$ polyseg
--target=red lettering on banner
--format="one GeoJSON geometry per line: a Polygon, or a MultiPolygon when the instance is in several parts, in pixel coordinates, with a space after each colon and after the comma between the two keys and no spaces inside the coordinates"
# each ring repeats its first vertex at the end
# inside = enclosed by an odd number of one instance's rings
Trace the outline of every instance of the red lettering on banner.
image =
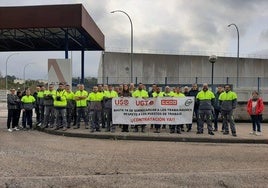
{"type": "Polygon", "coordinates": [[[161,100],[161,105],[177,105],[177,100],[174,100],[171,99],[167,100],[161,100]]]}
{"type": "MultiPolygon", "coordinates": [[[[144,117],[140,118],[135,118],[131,119],[132,124],[134,122],[145,122],[148,121],[146,122],[150,121],[165,122],[165,118],[163,117],[144,117]]],[[[170,119],[169,121],[171,121],[170,119]]]]}
{"type": "Polygon", "coordinates": [[[114,101],[115,103],[115,105],[120,106],[127,106],[129,103],[130,102],[126,99],[118,99],[114,101]]]}
{"type": "Polygon", "coordinates": [[[167,118],[167,121],[175,121],[175,118],[167,118]]]}
{"type": "Polygon", "coordinates": [[[154,105],[154,101],[150,100],[146,101],[147,100],[136,100],[136,106],[149,106],[154,105]]]}

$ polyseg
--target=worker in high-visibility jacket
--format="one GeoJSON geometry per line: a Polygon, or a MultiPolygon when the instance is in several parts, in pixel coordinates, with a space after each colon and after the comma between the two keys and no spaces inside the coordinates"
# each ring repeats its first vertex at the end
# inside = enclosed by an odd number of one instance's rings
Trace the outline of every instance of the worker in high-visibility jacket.
{"type": "Polygon", "coordinates": [[[22,124],[24,129],[24,130],[28,130],[27,129],[26,125],[29,125],[29,128],[32,129],[32,123],[33,109],[35,106],[35,102],[36,102],[35,98],[31,95],[31,93],[30,89],[27,89],[26,91],[26,95],[22,97],[21,101],[22,103],[22,110],[25,114],[25,116],[23,116],[22,124]]]}
{"type": "MultiPolygon", "coordinates": [[[[142,98],[144,99],[149,97],[148,92],[144,89],[144,85],[141,83],[139,83],[138,87],[137,91],[136,89],[132,94],[132,97],[137,98],[142,98]]],[[[145,128],[146,124],[141,124],[141,132],[145,132],[145,128]]],[[[138,125],[135,125],[134,128],[134,132],[138,132],[138,125]]]]}
{"type": "Polygon", "coordinates": [[[90,132],[94,132],[95,131],[99,132],[101,131],[100,126],[102,119],[101,114],[102,108],[102,104],[103,96],[104,98],[103,92],[98,91],[98,87],[94,85],[93,90],[91,93],[90,92],[88,98],[89,104],[89,108],[88,106],[89,112],[89,117],[91,125],[91,129],[90,132]]]}
{"type": "MultiPolygon", "coordinates": [[[[39,109],[38,98],[37,96],[39,91],[41,90],[40,85],[37,85],[34,92],[32,93],[34,94],[32,94],[36,101],[35,109],[34,111],[36,115],[36,122],[35,122],[37,126],[39,123],[41,118],[40,117],[40,113],[39,109]]],[[[23,95],[21,94],[23,94],[20,90],[19,93],[22,98],[23,95]]]]}
{"type": "MultiPolygon", "coordinates": [[[[161,91],[160,87],[156,87],[155,91],[152,93],[152,96],[153,98],[164,97],[164,92],[161,91]]],[[[156,128],[155,129],[154,133],[160,133],[161,124],[154,124],[151,126],[156,128]]]]}
{"type": "Polygon", "coordinates": [[[67,130],[67,126],[66,111],[67,102],[66,95],[65,87],[63,83],[60,83],[55,95],[54,96],[54,106],[56,114],[56,126],[55,130],[57,130],[61,128],[64,128],[61,130],[65,131],[67,130]]]}
{"type": "Polygon", "coordinates": [[[44,97],[43,102],[45,109],[44,109],[45,111],[44,120],[42,124],[42,128],[48,128],[48,124],[50,127],[51,128],[53,128],[55,120],[55,113],[54,104],[54,100],[53,96],[56,95],[56,90],[54,88],[54,84],[49,84],[49,88],[48,89],[44,91],[44,97]]]}
{"type": "Polygon", "coordinates": [[[229,84],[226,84],[224,88],[225,91],[224,92],[220,94],[219,99],[221,113],[223,120],[224,130],[223,134],[227,135],[228,133],[229,135],[229,128],[228,121],[229,121],[232,134],[232,135],[236,137],[237,136],[236,131],[235,124],[234,120],[233,111],[236,107],[237,103],[237,95],[235,92],[231,91],[231,88],[229,84]]]}
{"type": "Polygon", "coordinates": [[[44,119],[44,107],[45,109],[44,104],[44,91],[46,90],[45,86],[41,85],[40,84],[40,89],[37,93],[37,99],[36,103],[38,106],[40,118],[38,120],[37,125],[41,125],[43,123],[44,119]]]}
{"type": "MultiPolygon", "coordinates": [[[[129,89],[129,86],[126,84],[124,84],[123,87],[122,92],[118,92],[119,97],[124,98],[124,97],[128,98],[132,96],[132,94],[129,89]]],[[[122,128],[121,132],[129,132],[129,125],[127,124],[123,124],[126,122],[122,122],[119,124],[123,127],[122,128]]],[[[114,91],[116,88],[115,86],[114,91]]]]}
{"type": "Polygon", "coordinates": [[[88,96],[88,92],[85,90],[84,85],[85,84],[80,84],[76,87],[78,87],[78,90],[75,92],[74,97],[75,102],[76,106],[76,126],[73,128],[76,129],[80,128],[81,118],[84,120],[85,124],[85,128],[88,129],[89,124],[88,109],[88,101],[87,103],[88,96]]]}
{"type": "Polygon", "coordinates": [[[112,131],[110,132],[115,132],[115,126],[116,125],[112,124],[112,98],[114,98],[118,97],[118,93],[113,90],[113,86],[111,85],[109,85],[107,90],[104,91],[104,99],[103,97],[104,103],[104,114],[106,118],[105,117],[106,123],[106,131],[108,132],[112,131]]]}
{"type": "MultiPolygon", "coordinates": [[[[174,95],[174,93],[169,86],[165,86],[165,88],[163,94],[164,97],[173,97],[174,95]]],[[[162,127],[162,129],[166,129],[166,124],[163,124],[162,127]]],[[[169,126],[170,128],[170,125],[169,126]]]]}
{"type": "Polygon", "coordinates": [[[75,101],[74,100],[74,94],[72,90],[71,91],[71,86],[67,84],[65,87],[66,95],[67,102],[66,111],[67,127],[68,128],[72,127],[71,126],[72,121],[74,112],[75,101]]]}
{"type": "Polygon", "coordinates": [[[165,89],[163,95],[165,97],[173,97],[174,95],[174,93],[169,86],[165,86],[165,89]]]}
{"type": "MultiPolygon", "coordinates": [[[[181,134],[181,131],[184,131],[184,126],[183,124],[180,124],[176,125],[170,125],[170,133],[174,133],[175,131],[176,128],[176,132],[179,134],[181,134]]],[[[177,98],[184,98],[185,96],[182,92],[180,87],[176,87],[175,90],[174,97],[177,98]]]]}
{"type": "Polygon", "coordinates": [[[214,135],[212,125],[213,113],[213,109],[215,98],[215,96],[213,92],[208,89],[208,84],[206,83],[204,83],[201,91],[199,91],[196,97],[198,108],[198,117],[197,134],[203,134],[204,121],[205,122],[207,123],[208,133],[208,134],[213,135],[214,135]]]}

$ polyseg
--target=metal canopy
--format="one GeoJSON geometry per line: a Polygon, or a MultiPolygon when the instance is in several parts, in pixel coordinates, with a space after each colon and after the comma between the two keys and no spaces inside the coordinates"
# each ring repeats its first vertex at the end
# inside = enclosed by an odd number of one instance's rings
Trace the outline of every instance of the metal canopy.
{"type": "Polygon", "coordinates": [[[81,51],[88,50],[104,50],[104,36],[93,20],[82,5],[83,4],[75,4],[73,5],[56,5],[36,6],[14,7],[0,7],[0,51],[63,51],[70,50],[74,51],[77,50],[81,51]]]}
{"type": "Polygon", "coordinates": [[[66,42],[68,43],[68,49],[72,51],[79,50],[102,50],[90,36],[86,36],[86,32],[80,29],[68,28],[33,28],[31,29],[2,29],[0,35],[0,51],[60,51],[65,50],[66,42]],[[66,40],[66,33],[69,36],[66,40]]]}

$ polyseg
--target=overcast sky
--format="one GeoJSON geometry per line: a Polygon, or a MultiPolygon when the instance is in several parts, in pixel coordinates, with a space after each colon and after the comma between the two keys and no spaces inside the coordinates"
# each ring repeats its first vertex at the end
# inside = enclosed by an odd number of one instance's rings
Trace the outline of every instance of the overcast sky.
{"type": "MultiPolygon", "coordinates": [[[[132,20],[134,31],[134,52],[149,51],[155,53],[165,52],[166,53],[188,53],[192,52],[206,55],[211,54],[226,54],[226,56],[236,56],[237,50],[237,33],[235,27],[227,27],[228,24],[234,23],[238,26],[240,35],[240,56],[255,56],[253,55],[268,57],[268,0],[79,0],[26,0],[22,1],[14,0],[0,0],[0,6],[46,5],[49,4],[61,4],[82,3],[105,36],[105,47],[107,51],[119,50],[130,51],[130,23],[126,15],[119,13],[111,14],[111,10],[122,10],[128,13],[132,20]]],[[[33,63],[25,69],[26,74],[26,78],[42,79],[47,78],[47,58],[64,58],[64,52],[22,52],[11,57],[8,62],[8,75],[13,75],[22,78],[24,66],[29,63],[33,63]]],[[[98,66],[101,52],[85,52],[85,76],[97,76],[98,66]]],[[[80,76],[80,52],[73,52],[73,76],[80,76]]],[[[7,58],[11,53],[0,52],[0,59],[1,74],[5,77],[5,63],[7,58]]]]}

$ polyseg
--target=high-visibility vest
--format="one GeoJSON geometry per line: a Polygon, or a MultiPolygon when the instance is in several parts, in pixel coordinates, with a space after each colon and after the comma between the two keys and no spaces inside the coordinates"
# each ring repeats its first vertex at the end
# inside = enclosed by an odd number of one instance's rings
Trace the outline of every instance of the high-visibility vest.
{"type": "Polygon", "coordinates": [[[54,95],[54,107],[65,107],[67,106],[66,91],[64,90],[60,91],[56,91],[56,95],[54,95]],[[59,99],[61,100],[58,100],[59,99]]]}
{"type": "Polygon", "coordinates": [[[76,107],[87,107],[87,102],[88,92],[85,90],[80,90],[76,91],[74,95],[74,99],[76,102],[76,107]],[[80,97],[85,97],[82,99],[78,98],[80,97]]]}
{"type": "Polygon", "coordinates": [[[174,92],[172,91],[171,91],[168,93],[164,92],[163,96],[164,94],[164,97],[173,97],[174,96],[174,92]]]}
{"type": "Polygon", "coordinates": [[[74,100],[74,93],[72,91],[68,92],[66,90],[66,99],[69,100],[74,100]]]}
{"type": "Polygon", "coordinates": [[[235,92],[231,91],[227,92],[224,92],[220,94],[219,99],[221,101],[231,101],[238,98],[237,97],[237,96],[235,92]]]}
{"type": "Polygon", "coordinates": [[[44,98],[44,92],[46,91],[38,91],[37,93],[37,97],[40,98],[44,98]]]}
{"type": "Polygon", "coordinates": [[[89,101],[93,101],[97,102],[102,101],[104,96],[102,92],[98,92],[94,93],[96,92],[91,92],[88,97],[88,98],[89,101]]]}
{"type": "Polygon", "coordinates": [[[143,90],[137,90],[132,93],[132,97],[139,98],[148,98],[149,96],[147,91],[143,90]]]}
{"type": "Polygon", "coordinates": [[[112,90],[113,91],[104,91],[104,97],[109,98],[113,98],[118,97],[118,96],[117,92],[116,92],[112,90]]]}
{"type": "Polygon", "coordinates": [[[185,97],[186,96],[182,93],[174,93],[174,97],[179,98],[185,97]]]}
{"type": "Polygon", "coordinates": [[[34,97],[31,95],[27,95],[23,96],[21,100],[22,104],[22,108],[26,110],[32,110],[34,107],[35,101],[36,101],[34,97]]]}
{"type": "Polygon", "coordinates": [[[35,102],[35,98],[31,95],[26,95],[22,97],[21,102],[26,103],[34,103],[35,102]]]}
{"type": "Polygon", "coordinates": [[[201,101],[204,100],[210,100],[215,98],[215,97],[214,93],[209,90],[205,91],[201,90],[202,91],[198,92],[197,96],[195,97],[201,101]]]}
{"type": "Polygon", "coordinates": [[[163,97],[164,96],[164,92],[158,92],[160,93],[154,92],[152,94],[153,97],[163,97]]]}

